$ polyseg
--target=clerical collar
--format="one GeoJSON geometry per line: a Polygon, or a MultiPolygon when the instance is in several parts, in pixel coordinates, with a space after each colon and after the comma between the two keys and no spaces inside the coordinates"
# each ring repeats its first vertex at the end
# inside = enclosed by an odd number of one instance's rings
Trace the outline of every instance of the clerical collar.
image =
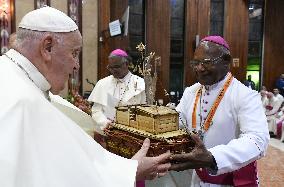
{"type": "Polygon", "coordinates": [[[36,67],[25,57],[14,49],[10,49],[5,55],[6,56],[12,61],[20,67],[27,75],[32,82],[45,94],[47,94],[51,87],[51,86],[44,76],[40,73],[36,67]]]}
{"type": "Polygon", "coordinates": [[[222,87],[225,81],[229,75],[231,73],[228,72],[224,78],[218,82],[214,84],[210,85],[204,85],[205,90],[209,92],[210,91],[215,89],[218,88],[222,87]]]}
{"type": "Polygon", "coordinates": [[[118,82],[128,82],[128,80],[129,80],[131,76],[131,72],[129,71],[127,75],[123,78],[121,79],[117,79],[118,82]]]}

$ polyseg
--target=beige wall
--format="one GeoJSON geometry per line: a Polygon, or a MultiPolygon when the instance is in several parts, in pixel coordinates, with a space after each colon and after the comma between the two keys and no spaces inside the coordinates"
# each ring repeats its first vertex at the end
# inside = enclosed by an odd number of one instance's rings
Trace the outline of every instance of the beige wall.
{"type": "Polygon", "coordinates": [[[92,85],[88,84],[86,81],[87,78],[92,82],[96,83],[97,81],[98,67],[97,69],[98,63],[98,0],[84,0],[83,3],[82,8],[83,6],[82,15],[82,23],[83,45],[83,74],[82,78],[83,86],[83,94],[84,92],[85,91],[92,91],[92,85]]]}
{"type": "MultiPolygon", "coordinates": [[[[67,6],[67,0],[51,0],[51,2],[50,6],[56,8],[61,11],[67,14],[68,13],[67,6]]],[[[68,82],[66,82],[65,87],[66,88],[62,91],[61,91],[60,95],[63,97],[66,97],[68,93],[68,82]]]]}
{"type": "Polygon", "coordinates": [[[67,8],[67,0],[51,0],[51,7],[53,7],[57,9],[62,11],[63,12],[67,14],[68,13],[67,8]]]}
{"type": "MultiPolygon", "coordinates": [[[[86,91],[92,91],[92,86],[86,82],[86,77],[92,82],[96,83],[97,82],[98,48],[98,42],[97,44],[98,38],[98,0],[83,0],[82,9],[82,24],[83,46],[83,61],[82,63],[83,73],[82,77],[83,93],[86,91]]],[[[20,21],[23,16],[28,12],[34,9],[34,0],[15,0],[16,20],[16,28],[20,21]]],[[[67,14],[67,0],[51,0],[51,6],[60,10],[67,14]]],[[[64,98],[67,94],[67,83],[66,88],[60,93],[64,98]]]]}
{"type": "MultiPolygon", "coordinates": [[[[34,9],[34,0],[15,0],[16,19],[16,27],[20,21],[22,17],[28,12],[34,9]]],[[[67,13],[67,0],[51,0],[51,6],[60,10],[66,13],[67,13]]]]}
{"type": "Polygon", "coordinates": [[[16,29],[18,25],[24,15],[28,12],[34,9],[34,0],[15,0],[15,7],[16,13],[15,12],[16,29]]]}

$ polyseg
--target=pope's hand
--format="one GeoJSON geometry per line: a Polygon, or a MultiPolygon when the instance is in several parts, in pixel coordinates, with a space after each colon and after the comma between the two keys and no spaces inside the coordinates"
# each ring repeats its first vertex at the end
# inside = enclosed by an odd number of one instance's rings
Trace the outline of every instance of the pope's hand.
{"type": "Polygon", "coordinates": [[[141,149],[131,158],[138,161],[138,166],[136,174],[136,180],[146,180],[144,179],[150,180],[155,179],[153,178],[164,176],[168,171],[171,165],[169,162],[170,155],[171,155],[169,151],[156,157],[146,157],[150,144],[150,140],[149,139],[145,139],[141,149]]]}
{"type": "Polygon", "coordinates": [[[172,155],[171,158],[172,165],[170,169],[170,170],[181,171],[188,169],[208,168],[212,167],[214,164],[214,160],[212,155],[205,147],[203,143],[199,137],[197,135],[193,134],[194,135],[190,135],[195,142],[195,147],[192,151],[192,152],[184,154],[180,154],[172,155]]]}
{"type": "Polygon", "coordinates": [[[104,128],[107,128],[112,125],[113,121],[114,120],[108,119],[107,120],[106,124],[104,128]]]}

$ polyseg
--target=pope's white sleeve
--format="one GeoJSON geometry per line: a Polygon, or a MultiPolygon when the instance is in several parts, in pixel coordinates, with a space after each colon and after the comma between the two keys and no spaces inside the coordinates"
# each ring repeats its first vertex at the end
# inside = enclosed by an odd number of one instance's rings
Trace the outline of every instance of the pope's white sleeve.
{"type": "MultiPolygon", "coordinates": [[[[134,187],[136,176],[138,165],[138,161],[136,160],[127,159],[111,153],[108,153],[104,155],[108,161],[107,163],[101,164],[99,165],[102,166],[102,170],[109,174],[113,178],[109,179],[112,183],[116,183],[116,186],[127,187],[133,186],[134,187]],[[125,171],[122,170],[125,169],[125,171]]],[[[93,163],[97,166],[98,166],[98,163],[93,163]]]]}
{"type": "Polygon", "coordinates": [[[92,107],[92,117],[94,120],[97,126],[102,130],[104,129],[109,121],[105,115],[104,116],[103,109],[103,105],[97,103],[93,103],[95,104],[92,107]]]}
{"type": "Polygon", "coordinates": [[[240,98],[235,98],[241,100],[237,103],[240,103],[235,112],[236,112],[240,133],[240,136],[236,139],[231,140],[227,145],[219,145],[209,149],[216,161],[218,168],[217,175],[224,173],[230,172],[241,168],[245,166],[253,161],[258,159],[264,156],[266,150],[268,145],[269,140],[269,136],[267,123],[266,118],[259,95],[255,93],[251,94],[245,94],[245,96],[240,98]]]}

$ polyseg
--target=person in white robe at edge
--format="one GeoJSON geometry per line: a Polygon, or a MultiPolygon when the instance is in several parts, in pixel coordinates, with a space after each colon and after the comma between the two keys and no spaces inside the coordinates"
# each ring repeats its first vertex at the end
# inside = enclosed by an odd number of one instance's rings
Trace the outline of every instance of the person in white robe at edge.
{"type": "Polygon", "coordinates": [[[180,123],[182,127],[187,126],[188,131],[197,131],[192,137],[196,144],[194,149],[191,153],[173,155],[172,158],[173,163],[171,167],[172,170],[180,171],[190,169],[195,169],[193,173],[191,186],[195,187],[231,186],[253,187],[258,185],[256,164],[256,160],[264,156],[269,142],[269,136],[266,119],[259,93],[248,88],[239,81],[233,77],[229,70],[231,59],[228,43],[221,36],[208,36],[201,40],[194,53],[194,58],[190,64],[199,82],[187,88],[186,88],[179,104],[176,109],[180,114],[180,123]]]}
{"type": "Polygon", "coordinates": [[[276,123],[279,124],[277,123],[281,123],[282,128],[278,130],[281,130],[281,134],[280,141],[283,142],[284,142],[284,107],[282,102],[282,107],[279,113],[278,114],[279,117],[276,123]]]}
{"type": "Polygon", "coordinates": [[[20,22],[15,43],[9,51],[0,57],[0,82],[1,86],[0,99],[0,177],[1,175],[0,186],[11,187],[61,187],[65,186],[72,187],[84,186],[109,187],[133,187],[136,180],[151,179],[165,175],[170,166],[167,160],[171,157],[169,152],[156,157],[146,157],[150,142],[146,139],[142,147],[132,159],[128,159],[118,156],[107,151],[97,143],[70,119],[49,102],[48,91],[57,94],[63,89],[70,73],[79,68],[79,55],[82,45],[82,37],[74,21],[61,11],[50,7],[45,7],[27,13],[20,22]]]}
{"type": "Polygon", "coordinates": [[[276,98],[277,99],[273,99],[272,108],[272,110],[268,111],[267,112],[268,125],[269,131],[273,133],[273,135],[277,135],[277,123],[279,117],[281,117],[277,114],[281,111],[281,108],[283,101],[284,100],[282,95],[279,93],[279,89],[278,88],[274,88],[273,91],[274,98],[276,98]]]}
{"type": "Polygon", "coordinates": [[[107,68],[111,74],[111,75],[104,78],[98,81],[95,86],[88,99],[88,101],[94,102],[92,109],[92,116],[100,130],[104,130],[110,124],[115,121],[115,117],[116,111],[115,107],[120,106],[132,105],[137,104],[146,104],[145,84],[144,79],[138,76],[131,73],[128,68],[129,64],[129,56],[124,50],[120,49],[114,49],[110,54],[108,58],[109,64],[108,62],[107,68]]]}
{"type": "Polygon", "coordinates": [[[259,92],[261,96],[262,105],[264,110],[266,110],[266,105],[267,107],[268,101],[267,94],[268,92],[264,90],[262,90],[259,92]]]}
{"type": "Polygon", "coordinates": [[[277,122],[276,124],[277,113],[278,113],[282,103],[282,101],[280,97],[275,96],[275,94],[271,92],[268,92],[267,94],[268,102],[266,106],[265,114],[266,114],[268,125],[268,129],[271,134],[272,132],[272,135],[276,135],[277,129],[277,122]]]}
{"type": "Polygon", "coordinates": [[[281,95],[279,89],[278,88],[274,88],[273,91],[274,96],[279,99],[279,102],[281,102],[281,106],[284,100],[283,96],[281,95]]]}

